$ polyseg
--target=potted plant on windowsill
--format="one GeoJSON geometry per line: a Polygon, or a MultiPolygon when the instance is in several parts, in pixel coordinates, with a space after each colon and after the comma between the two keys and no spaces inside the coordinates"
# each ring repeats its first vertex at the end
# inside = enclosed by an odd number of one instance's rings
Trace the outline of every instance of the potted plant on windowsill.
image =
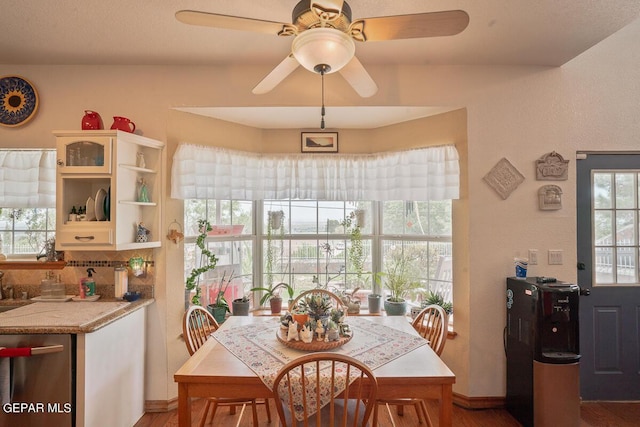
{"type": "Polygon", "coordinates": [[[233,272],[230,274],[228,279],[226,279],[226,272],[224,272],[221,281],[217,284],[216,297],[214,304],[210,304],[206,307],[214,317],[219,324],[224,322],[227,314],[230,310],[229,305],[225,297],[225,293],[229,285],[233,279],[233,272]]]}
{"type": "Polygon", "coordinates": [[[243,297],[232,300],[232,314],[235,316],[248,316],[250,309],[250,300],[248,295],[244,295],[243,297]]]}
{"type": "Polygon", "coordinates": [[[447,315],[451,315],[453,312],[453,306],[451,302],[445,300],[444,296],[441,292],[433,291],[429,291],[426,296],[423,300],[421,304],[421,308],[425,307],[433,304],[438,305],[443,308],[447,315]]]}
{"type": "Polygon", "coordinates": [[[382,295],[374,293],[367,295],[368,303],[368,310],[370,314],[376,314],[380,313],[381,309],[381,307],[382,295]]]}
{"type": "Polygon", "coordinates": [[[282,289],[286,289],[290,300],[293,298],[294,290],[288,283],[280,282],[274,286],[264,287],[254,287],[249,291],[256,292],[261,292],[262,296],[260,300],[260,305],[263,306],[266,302],[268,300],[270,304],[271,313],[276,314],[280,313],[282,309],[282,299],[280,296],[280,292],[282,289]]]}
{"type": "Polygon", "coordinates": [[[416,260],[405,252],[400,250],[398,253],[391,253],[389,260],[385,265],[387,271],[376,274],[376,280],[384,286],[390,292],[384,303],[385,310],[388,315],[406,315],[407,304],[405,299],[410,291],[419,287],[420,285],[414,274],[411,263],[416,260]]]}
{"type": "Polygon", "coordinates": [[[201,275],[214,269],[217,265],[218,259],[205,245],[205,241],[208,232],[213,230],[208,220],[198,220],[198,229],[200,233],[196,240],[196,245],[200,250],[201,254],[199,266],[192,269],[191,274],[187,277],[185,287],[185,310],[187,310],[190,302],[196,305],[200,305],[201,290],[199,284],[201,275]],[[191,293],[195,289],[195,293],[190,299],[191,293]]]}

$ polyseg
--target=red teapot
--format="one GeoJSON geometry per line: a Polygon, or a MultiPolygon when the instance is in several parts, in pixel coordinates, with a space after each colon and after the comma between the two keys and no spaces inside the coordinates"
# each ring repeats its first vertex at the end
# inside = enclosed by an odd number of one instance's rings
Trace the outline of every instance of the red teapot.
{"type": "Polygon", "coordinates": [[[114,121],[111,127],[112,130],[120,130],[132,133],[135,131],[136,127],[134,122],[129,119],[125,117],[114,116],[114,121]]]}
{"type": "Polygon", "coordinates": [[[96,112],[89,110],[85,110],[85,114],[82,119],[82,130],[98,130],[103,129],[103,123],[100,115],[96,112]]]}

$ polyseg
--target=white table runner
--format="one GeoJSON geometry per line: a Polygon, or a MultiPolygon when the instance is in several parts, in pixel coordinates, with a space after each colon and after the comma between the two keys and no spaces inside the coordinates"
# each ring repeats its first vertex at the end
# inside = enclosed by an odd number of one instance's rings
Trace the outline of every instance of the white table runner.
{"type": "MultiPolygon", "coordinates": [[[[283,365],[309,352],[293,349],[279,342],[275,335],[280,325],[279,319],[273,318],[262,322],[220,329],[214,333],[213,337],[257,374],[269,389],[273,390],[274,379],[283,365]]],[[[362,318],[354,316],[346,319],[353,333],[353,338],[343,346],[328,351],[351,356],[363,363],[373,370],[427,343],[423,338],[362,318]]],[[[315,413],[318,406],[313,395],[307,394],[306,402],[309,413],[315,413]]],[[[326,398],[321,398],[320,408],[329,401],[330,397],[327,393],[321,393],[326,398]]],[[[295,405],[300,408],[296,412],[296,418],[301,419],[302,407],[295,405]]],[[[296,394],[296,400],[302,401],[301,391],[296,394]]],[[[337,393],[344,391],[344,383],[341,387],[337,393]]]]}

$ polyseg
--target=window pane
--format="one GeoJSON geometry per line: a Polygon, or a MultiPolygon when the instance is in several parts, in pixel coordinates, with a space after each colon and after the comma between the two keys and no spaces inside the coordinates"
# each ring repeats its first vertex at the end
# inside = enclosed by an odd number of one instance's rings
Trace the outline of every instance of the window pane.
{"type": "Polygon", "coordinates": [[[613,248],[597,247],[595,249],[595,280],[596,284],[607,284],[614,283],[613,266],[613,248]]]}
{"type": "MultiPolygon", "coordinates": [[[[309,233],[315,233],[318,229],[318,233],[325,234],[344,233],[341,224],[344,220],[345,206],[343,202],[319,201],[317,205],[318,207],[318,225],[317,229],[309,230],[309,233]]],[[[302,219],[295,216],[296,220],[302,222],[302,219]]],[[[296,215],[296,211],[293,211],[292,215],[296,215]]]]}
{"type": "Polygon", "coordinates": [[[383,202],[383,214],[382,233],[389,235],[397,235],[404,234],[405,226],[405,209],[406,207],[405,202],[399,201],[383,202]]]}
{"type": "MultiPolygon", "coordinates": [[[[414,282],[415,286],[408,290],[404,298],[412,302],[418,303],[424,299],[429,292],[439,292],[447,302],[452,300],[452,268],[451,243],[440,243],[425,241],[393,241],[387,240],[382,242],[383,248],[383,271],[386,275],[394,271],[402,272],[408,282],[414,282]],[[401,261],[403,257],[407,262],[403,265],[401,261]]],[[[388,289],[383,289],[387,295],[389,293],[388,289]]]]}
{"type": "Polygon", "coordinates": [[[43,249],[46,241],[55,237],[55,209],[37,208],[14,209],[8,208],[2,208],[0,211],[0,217],[1,243],[2,253],[9,256],[14,255],[18,256],[39,254],[43,249]]]}
{"type": "Polygon", "coordinates": [[[616,191],[616,209],[627,209],[635,207],[635,191],[634,178],[635,174],[629,173],[615,173],[616,191]]]}
{"type": "Polygon", "coordinates": [[[636,283],[637,281],[636,265],[637,255],[637,248],[626,247],[624,248],[618,248],[617,253],[617,283],[636,283]]]}
{"type": "Polygon", "coordinates": [[[199,234],[198,225],[198,221],[202,219],[208,219],[207,212],[207,200],[186,200],[184,204],[184,232],[185,236],[196,236],[199,234]]]}
{"type": "Polygon", "coordinates": [[[603,209],[612,208],[612,195],[611,197],[612,189],[612,177],[610,173],[594,173],[593,178],[593,183],[594,207],[597,209],[603,209]]]}
{"type": "MultiPolygon", "coordinates": [[[[262,224],[263,224],[263,230],[270,230],[269,223],[270,212],[277,212],[282,211],[282,228],[280,228],[280,224],[277,224],[277,234],[285,234],[290,228],[289,224],[290,218],[290,212],[289,208],[288,203],[281,201],[265,201],[264,204],[262,224]]],[[[272,225],[271,229],[273,229],[273,222],[272,225]]]]}
{"type": "Polygon", "coordinates": [[[635,231],[636,224],[635,211],[616,211],[616,246],[628,246],[637,244],[635,238],[637,233],[635,231]]]}
{"type": "Polygon", "coordinates": [[[594,211],[594,238],[596,246],[609,245],[613,245],[613,234],[612,211],[594,211]]]}
{"type": "Polygon", "coordinates": [[[34,254],[39,253],[44,246],[46,240],[47,240],[45,232],[35,231],[30,231],[20,232],[16,231],[14,234],[14,244],[12,253],[17,255],[34,254]]]}

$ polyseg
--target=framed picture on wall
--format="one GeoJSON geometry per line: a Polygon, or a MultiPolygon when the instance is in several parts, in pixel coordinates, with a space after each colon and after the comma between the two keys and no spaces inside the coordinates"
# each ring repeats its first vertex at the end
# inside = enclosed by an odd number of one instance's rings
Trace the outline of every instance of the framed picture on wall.
{"type": "Polygon", "coordinates": [[[301,152],[307,152],[338,153],[338,132],[321,132],[317,133],[301,132],[301,152]]]}

